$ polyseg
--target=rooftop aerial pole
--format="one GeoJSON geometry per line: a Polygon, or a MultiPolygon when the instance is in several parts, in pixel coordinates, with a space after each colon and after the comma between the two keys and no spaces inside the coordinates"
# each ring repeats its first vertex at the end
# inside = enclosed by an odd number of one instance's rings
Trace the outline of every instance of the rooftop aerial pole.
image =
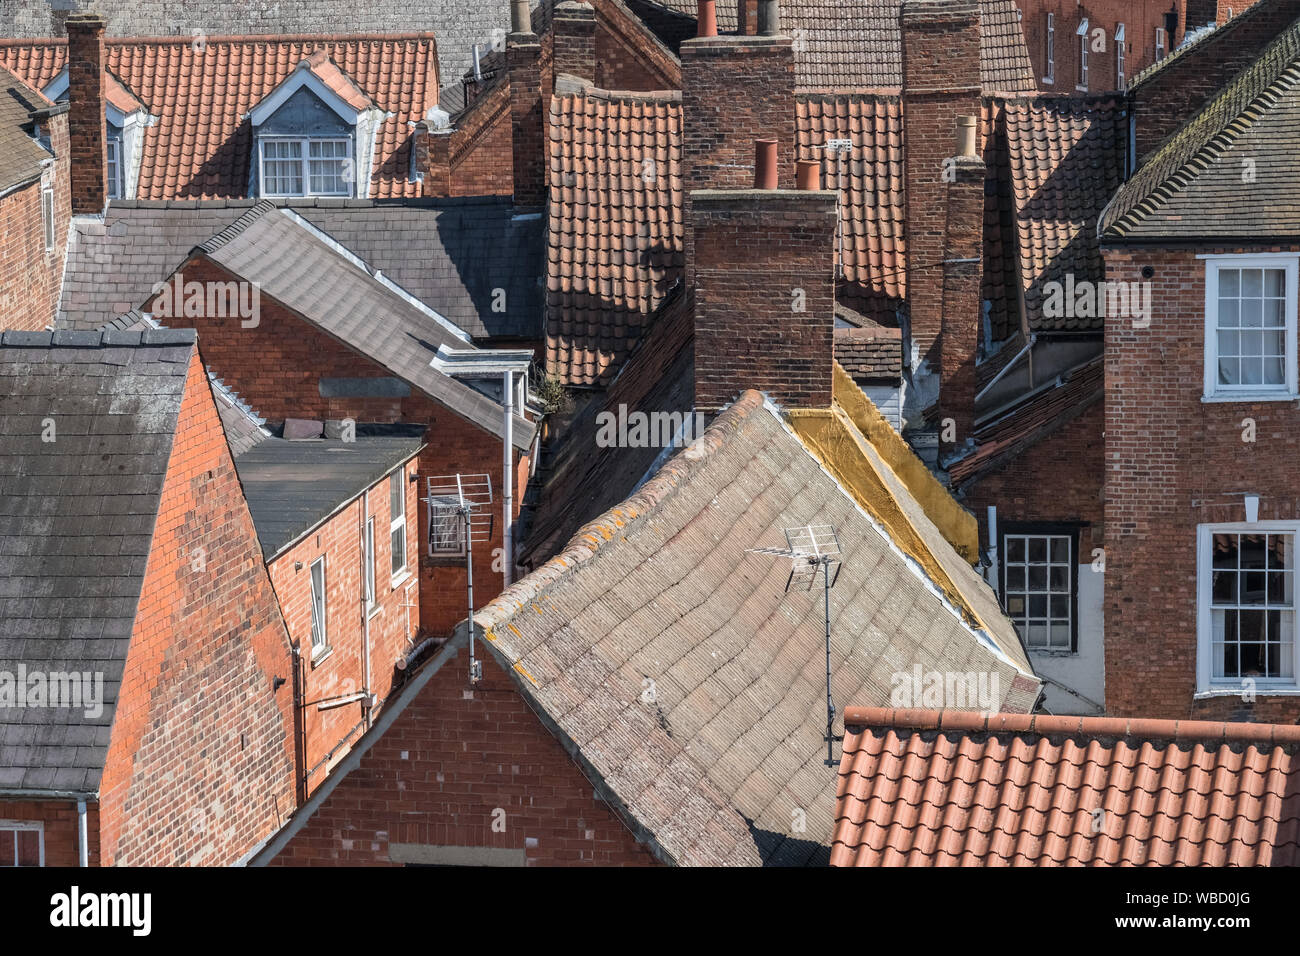
{"type": "Polygon", "coordinates": [[[462,548],[466,559],[469,642],[469,678],[472,685],[482,680],[481,661],[476,657],[473,584],[473,545],[491,541],[493,525],[491,480],[488,474],[457,474],[427,478],[426,500],[429,511],[429,536],[428,549],[431,556],[458,556],[462,548]]]}
{"type": "Polygon", "coordinates": [[[836,532],[832,525],[809,525],[784,529],[788,545],[787,549],[773,548],[752,548],[747,550],[753,553],[789,558],[793,564],[784,590],[788,593],[797,581],[806,590],[811,590],[820,574],[824,592],[824,633],[826,660],[826,722],[827,766],[835,766],[833,746],[835,739],[833,728],[835,712],[831,688],[831,639],[829,594],[837,579],[841,564],[841,552],[836,532]]]}

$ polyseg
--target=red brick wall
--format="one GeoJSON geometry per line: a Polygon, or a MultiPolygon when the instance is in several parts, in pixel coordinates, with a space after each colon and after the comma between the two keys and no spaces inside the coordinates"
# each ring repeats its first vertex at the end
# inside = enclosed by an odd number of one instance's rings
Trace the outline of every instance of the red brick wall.
{"type": "MultiPolygon", "coordinates": [[[[410,574],[392,586],[389,481],[387,477],[367,491],[366,515],[374,518],[375,610],[366,613],[361,568],[363,505],[359,498],[272,562],[268,569],[292,641],[303,650],[303,698],[305,705],[302,722],[308,791],[314,790],[365,729],[365,714],[361,701],[321,710],[320,702],[351,696],[366,688],[362,619],[367,619],[371,680],[368,688],[377,698],[375,717],[390,694],[396,674],[395,663],[413,650],[420,625],[418,591],[414,586],[407,600],[407,585],[418,581],[419,507],[416,484],[403,479],[407,515],[406,566],[410,574]],[[311,566],[320,557],[325,557],[328,654],[312,662],[311,566]],[[404,603],[416,605],[409,612],[404,603]]],[[[414,461],[403,467],[404,478],[417,470],[414,461]]]]}
{"type": "MultiPolygon", "coordinates": [[[[387,377],[388,371],[318,331],[265,295],[260,302],[259,326],[245,330],[236,319],[183,318],[165,320],[168,326],[197,328],[204,363],[258,412],[274,423],[289,417],[428,424],[428,446],[418,459],[421,476],[461,473],[489,473],[497,496],[501,488],[502,453],[500,440],[417,392],[405,398],[321,398],[318,381],[324,377],[387,377]]],[[[430,565],[425,560],[420,587],[421,623],[428,633],[448,636],[455,625],[466,617],[464,563],[430,565]]],[[[501,547],[502,521],[494,522],[492,540],[475,550],[475,598],[480,607],[502,590],[502,571],[492,571],[493,550],[501,547]]],[[[186,263],[180,270],[186,281],[228,281],[233,277],[203,258],[186,263]]],[[[427,535],[427,514],[420,504],[421,555],[427,535]]],[[[516,515],[524,488],[516,483],[516,515]]]]}
{"type": "Polygon", "coordinates": [[[53,324],[60,294],[70,212],[68,117],[63,114],[52,117],[49,122],[52,149],[56,158],[54,166],[43,178],[0,199],[0,329],[41,330],[53,324]],[[41,199],[43,184],[53,187],[55,207],[55,233],[53,251],[46,252],[41,199]]]}
{"type": "Polygon", "coordinates": [[[513,195],[517,206],[542,206],[546,195],[546,156],[543,132],[546,112],[543,108],[542,78],[540,64],[541,44],[533,34],[512,35],[507,40],[508,85],[511,108],[512,163],[513,169],[513,195]]]}
{"type": "Polygon", "coordinates": [[[475,105],[473,109],[460,120],[449,145],[451,196],[509,195],[513,192],[512,133],[509,85],[501,83],[475,105]]]}
{"type": "Polygon", "coordinates": [[[614,90],[657,91],[681,88],[681,65],[657,43],[642,22],[621,5],[602,0],[595,0],[598,22],[595,42],[596,86],[614,90]]]}
{"type": "Polygon", "coordinates": [[[1260,696],[1252,708],[1236,696],[1196,700],[1197,618],[1197,524],[1245,520],[1243,493],[1260,494],[1259,520],[1293,518],[1300,514],[1295,468],[1300,442],[1300,412],[1293,402],[1203,402],[1204,267],[1196,252],[1235,252],[1231,249],[1109,251],[1106,255],[1107,281],[1140,281],[1142,266],[1152,266],[1154,316],[1149,328],[1135,328],[1131,320],[1106,319],[1105,487],[1106,581],[1106,692],[1108,709],[1116,716],[1246,720],[1293,723],[1300,717],[1300,699],[1260,696]],[[1256,422],[1256,442],[1243,442],[1243,419],[1256,422]]]}
{"type": "Polygon", "coordinates": [[[746,387],[762,390],[783,406],[820,409],[831,405],[836,207],[835,194],[830,192],[699,192],[694,195],[696,257],[695,320],[696,335],[695,390],[697,408],[708,413],[732,402],[746,387]]]}
{"type": "Polygon", "coordinates": [[[942,330],[940,382],[940,418],[952,421],[954,428],[940,428],[941,441],[950,435],[954,440],[945,449],[964,443],[972,433],[976,387],[976,357],[978,346],[979,326],[972,318],[982,312],[981,277],[978,260],[982,253],[985,166],[981,160],[969,157],[956,159],[953,166],[952,182],[947,187],[947,216],[942,275],[942,330]]]}
{"type": "Polygon", "coordinates": [[[594,9],[589,3],[565,1],[555,6],[552,22],[553,71],[557,74],[564,73],[594,82],[596,66],[596,17],[594,9]]]}
{"type": "Polygon", "coordinates": [[[197,355],[192,358],[120,692],[101,791],[101,847],[104,865],[224,865],[238,859],[282,824],[294,808],[294,741],[292,681],[273,689],[274,677],[292,678],[287,637],[220,423],[207,378],[197,355]]]}
{"type": "Polygon", "coordinates": [[[103,42],[104,20],[96,14],[76,14],[67,18],[69,95],[70,112],[68,116],[72,161],[72,209],[74,214],[102,214],[107,200],[106,175],[106,124],[104,112],[103,42]]]}
{"type": "MultiPolygon", "coordinates": [[[[0,800],[0,820],[44,823],[44,864],[49,867],[79,867],[79,831],[77,806],[75,801],[61,800],[29,801],[0,800]]],[[[87,814],[88,865],[99,866],[99,852],[98,805],[88,802],[87,814]]]]}
{"type": "Polygon", "coordinates": [[[523,849],[529,865],[645,865],[655,862],[608,806],[596,797],[590,784],[557,740],[542,725],[485,647],[477,652],[484,657],[482,683],[471,691],[467,681],[468,653],[464,647],[442,667],[273,862],[278,865],[388,865],[390,843],[523,849]],[[504,832],[493,831],[494,809],[504,810],[504,832]]]}

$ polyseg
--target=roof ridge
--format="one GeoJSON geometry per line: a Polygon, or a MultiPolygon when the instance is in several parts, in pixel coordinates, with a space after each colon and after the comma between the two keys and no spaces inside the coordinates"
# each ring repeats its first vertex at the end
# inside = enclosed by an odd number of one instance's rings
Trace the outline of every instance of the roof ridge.
{"type": "MultiPolygon", "coordinates": [[[[367,33],[363,32],[345,33],[237,34],[205,35],[203,39],[206,45],[229,43],[259,43],[274,44],[302,42],[319,42],[342,43],[360,41],[400,41],[437,40],[436,34],[430,30],[392,33],[367,33]]],[[[157,45],[192,45],[196,37],[188,35],[138,35],[134,36],[105,36],[105,46],[157,45]]],[[[46,46],[50,47],[67,46],[67,37],[0,37],[0,47],[46,46]]]]}
{"type": "Polygon", "coordinates": [[[1022,714],[985,714],[969,711],[864,707],[849,706],[844,711],[845,726],[882,727],[915,731],[952,731],[967,733],[1056,735],[1109,738],[1137,741],[1162,740],[1177,743],[1262,744],[1289,749],[1300,749],[1300,725],[1170,719],[1143,719],[1022,714]]]}
{"type": "Polygon", "coordinates": [[[719,414],[699,438],[673,456],[627,499],[586,524],[576,532],[560,552],[501,593],[498,597],[475,613],[475,620],[486,631],[507,620],[542,592],[597,556],[603,548],[617,537],[623,536],[630,525],[643,517],[679,488],[688,477],[726,444],[745,420],[766,406],[762,393],[749,389],[719,414]]]}
{"type": "Polygon", "coordinates": [[[268,200],[259,200],[249,210],[238,217],[232,223],[192,249],[191,252],[198,252],[211,253],[222,247],[240,235],[247,229],[265,215],[276,210],[276,206],[268,200]]]}
{"type": "Polygon", "coordinates": [[[101,329],[82,331],[65,330],[45,331],[4,331],[0,337],[0,346],[22,348],[76,348],[195,345],[197,341],[197,332],[193,329],[170,329],[164,328],[129,331],[106,327],[101,329]]]}

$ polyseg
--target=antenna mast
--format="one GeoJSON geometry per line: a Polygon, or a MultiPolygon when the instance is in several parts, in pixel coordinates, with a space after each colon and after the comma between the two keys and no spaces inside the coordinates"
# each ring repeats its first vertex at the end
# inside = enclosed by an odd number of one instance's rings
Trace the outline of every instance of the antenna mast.
{"type": "Polygon", "coordinates": [[[785,548],[752,548],[746,550],[752,553],[789,558],[793,564],[784,590],[788,593],[794,583],[802,584],[803,590],[810,591],[820,575],[824,592],[824,629],[826,660],[826,718],[827,766],[835,766],[833,748],[834,741],[833,726],[835,711],[831,690],[831,666],[830,591],[836,582],[841,566],[841,551],[836,531],[832,525],[810,525],[783,529],[789,547],[785,548]]]}
{"type": "Polygon", "coordinates": [[[493,526],[492,502],[493,498],[490,476],[486,474],[456,475],[428,477],[426,499],[429,509],[429,555],[457,556],[463,551],[466,560],[469,639],[469,678],[472,685],[482,680],[482,666],[475,653],[475,638],[473,582],[473,545],[491,541],[493,526]]]}

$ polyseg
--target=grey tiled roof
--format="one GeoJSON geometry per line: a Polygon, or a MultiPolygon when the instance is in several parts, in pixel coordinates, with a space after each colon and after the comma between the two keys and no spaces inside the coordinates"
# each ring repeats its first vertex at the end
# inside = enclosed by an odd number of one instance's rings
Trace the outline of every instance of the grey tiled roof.
{"type": "Polygon", "coordinates": [[[636,493],[580,530],[558,556],[511,587],[475,616],[490,647],[544,721],[572,753],[597,788],[664,860],[689,865],[782,865],[826,862],[835,813],[836,778],[826,765],[822,593],[784,589],[790,564],[746,549],[784,545],[781,528],[813,522],[836,526],[845,560],[831,597],[834,700],[888,705],[895,674],[921,671],[994,673],[999,680],[998,708],[1023,712],[1032,705],[1040,685],[973,631],[753,391],[723,413],[693,446],[670,459],[636,493]]]}
{"type": "Polygon", "coordinates": [[[52,154],[39,145],[29,134],[32,111],[51,106],[50,102],[29,88],[8,70],[0,66],[0,192],[40,177],[43,162],[52,158],[52,154]]]}
{"type": "Polygon", "coordinates": [[[431,31],[436,34],[440,73],[445,78],[459,75],[470,61],[473,44],[491,44],[494,29],[509,30],[509,0],[461,0],[433,3],[422,0],[370,0],[364,4],[345,0],[213,0],[117,0],[95,3],[79,0],[58,3],[47,0],[0,0],[0,37],[59,36],[64,32],[55,25],[53,10],[96,10],[107,19],[106,34],[115,37],[185,35],[199,29],[210,35],[385,33],[431,31]]]}
{"type": "Polygon", "coordinates": [[[4,333],[0,346],[0,672],[89,672],[102,674],[104,708],[96,718],[74,708],[0,708],[0,788],[95,793],[103,770],[116,703],[195,338],[192,330],[142,332],[4,333]],[[53,421],[54,441],[42,441],[47,422],[53,421]]]}
{"type": "MultiPolygon", "coordinates": [[[[269,203],[260,203],[222,231],[195,248],[231,274],[256,285],[263,294],[284,305],[321,330],[377,363],[457,414],[499,437],[504,431],[502,406],[463,382],[430,366],[439,346],[467,349],[474,347],[453,333],[447,326],[355,264],[303,221],[269,203]]],[[[527,450],[534,432],[532,424],[516,416],[513,431],[516,447],[527,450]]]]}
{"type": "Polygon", "coordinates": [[[1299,19],[1275,38],[1259,57],[1152,154],[1118,191],[1099,219],[1099,232],[1104,240],[1231,238],[1245,240],[1268,237],[1291,238],[1300,235],[1300,188],[1294,174],[1294,160],[1300,145],[1300,23],[1299,19]]]}
{"type": "MultiPolygon", "coordinates": [[[[356,200],[277,200],[276,206],[293,210],[365,262],[474,337],[535,340],[541,337],[542,311],[543,221],[536,219],[513,219],[509,197],[502,199],[458,199],[391,202],[356,200]],[[504,311],[493,311],[496,289],[504,290],[504,311]]],[[[256,204],[246,201],[112,202],[102,223],[80,219],[74,223],[58,323],[59,328],[94,329],[147,302],[154,284],[169,277],[193,248],[232,223],[256,204]]]]}
{"type": "Polygon", "coordinates": [[[235,464],[265,558],[269,561],[395,468],[412,457],[424,446],[422,426],[384,435],[365,435],[359,430],[355,441],[329,440],[292,441],[281,438],[268,438],[236,457],[235,464]]]}
{"type": "Polygon", "coordinates": [[[231,389],[209,371],[208,375],[212,386],[214,399],[232,457],[237,457],[270,437],[270,432],[265,426],[265,420],[260,417],[231,389]]]}

